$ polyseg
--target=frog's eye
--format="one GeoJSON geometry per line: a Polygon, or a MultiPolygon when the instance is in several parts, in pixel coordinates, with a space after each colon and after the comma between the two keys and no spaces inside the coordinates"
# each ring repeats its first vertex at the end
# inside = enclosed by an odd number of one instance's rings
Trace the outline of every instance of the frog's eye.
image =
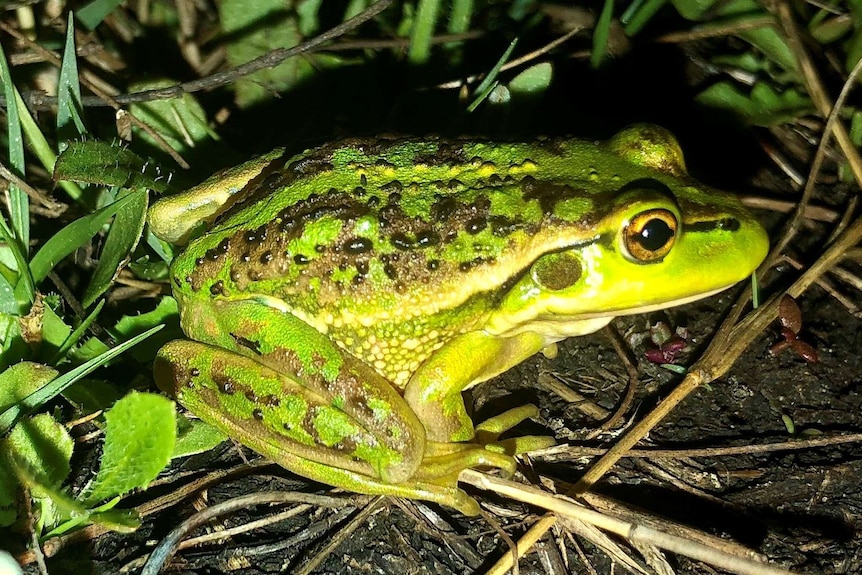
{"type": "Polygon", "coordinates": [[[631,259],[641,263],[650,263],[659,261],[667,255],[674,244],[678,223],[675,215],[667,209],[652,209],[637,214],[630,220],[623,231],[623,237],[624,247],[631,259]]]}

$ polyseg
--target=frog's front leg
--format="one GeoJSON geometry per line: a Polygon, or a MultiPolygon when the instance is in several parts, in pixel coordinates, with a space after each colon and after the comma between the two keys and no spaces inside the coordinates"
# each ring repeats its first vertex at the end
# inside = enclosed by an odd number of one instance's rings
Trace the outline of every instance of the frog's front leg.
{"type": "MultiPolygon", "coordinates": [[[[552,341],[544,336],[533,332],[527,332],[505,337],[495,336],[479,331],[465,333],[448,342],[423,363],[411,378],[406,387],[404,396],[408,404],[425,426],[428,441],[439,442],[468,442],[474,440],[474,430],[472,422],[466,412],[461,392],[475,384],[484,381],[505,371],[541,350],[552,341]]],[[[516,419],[524,419],[525,412],[512,412],[516,419]]]]}

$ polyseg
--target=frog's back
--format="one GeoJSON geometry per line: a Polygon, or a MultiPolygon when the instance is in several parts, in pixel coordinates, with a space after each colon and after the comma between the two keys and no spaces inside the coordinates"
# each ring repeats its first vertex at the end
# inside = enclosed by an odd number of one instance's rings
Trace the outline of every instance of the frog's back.
{"type": "MultiPolygon", "coordinates": [[[[273,166],[258,177],[256,187],[188,251],[199,255],[186,278],[191,291],[207,290],[219,297],[240,298],[263,293],[282,300],[313,323],[338,321],[339,313],[353,321],[371,323],[388,318],[429,317],[436,310],[451,310],[467,305],[471,315],[488,305],[480,295],[493,293],[542,253],[591,238],[603,184],[596,179],[604,159],[590,143],[574,140],[527,144],[476,143],[467,141],[401,139],[388,141],[353,140],[325,146],[273,166]]],[[[604,188],[608,193],[619,185],[609,180],[604,188]]]]}

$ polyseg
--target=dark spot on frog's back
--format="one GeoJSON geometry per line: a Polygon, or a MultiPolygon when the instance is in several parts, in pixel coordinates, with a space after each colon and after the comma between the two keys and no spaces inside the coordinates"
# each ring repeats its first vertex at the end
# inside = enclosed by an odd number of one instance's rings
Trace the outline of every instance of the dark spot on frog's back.
{"type": "Polygon", "coordinates": [[[448,140],[442,139],[436,141],[437,145],[437,149],[434,153],[426,154],[417,154],[413,159],[413,163],[417,165],[440,166],[460,166],[467,163],[468,159],[464,150],[464,142],[456,140],[448,140]]]}
{"type": "Polygon", "coordinates": [[[483,230],[487,227],[487,219],[482,216],[471,219],[467,222],[465,226],[466,232],[471,235],[475,235],[483,230]]]}
{"type": "Polygon", "coordinates": [[[324,146],[313,151],[289,164],[286,169],[286,184],[290,184],[295,180],[301,178],[310,178],[333,170],[332,157],[332,149],[328,146],[324,146]]]}
{"type": "Polygon", "coordinates": [[[247,349],[251,351],[257,355],[261,354],[260,346],[259,343],[238,335],[233,333],[230,334],[237,346],[247,349]]]}
{"type": "Polygon", "coordinates": [[[553,214],[556,204],[560,201],[573,198],[585,192],[575,190],[570,184],[561,184],[545,181],[540,181],[531,176],[526,176],[521,179],[520,185],[523,196],[525,200],[538,200],[543,213],[548,214],[553,214]]]}
{"type": "Polygon", "coordinates": [[[361,237],[353,238],[347,241],[344,246],[344,251],[351,255],[357,255],[369,252],[373,247],[373,242],[369,239],[361,237]]]}
{"type": "Polygon", "coordinates": [[[427,248],[436,245],[440,243],[440,237],[435,231],[431,230],[424,230],[417,233],[416,238],[416,243],[417,247],[422,248],[427,248]]]}
{"type": "Polygon", "coordinates": [[[441,223],[447,221],[455,212],[458,206],[457,202],[451,196],[441,195],[436,195],[435,200],[431,208],[431,216],[432,220],[441,223]]]}
{"type": "Polygon", "coordinates": [[[236,393],[237,389],[237,385],[235,381],[221,371],[214,370],[213,375],[213,380],[220,392],[226,395],[232,395],[236,393]]]}

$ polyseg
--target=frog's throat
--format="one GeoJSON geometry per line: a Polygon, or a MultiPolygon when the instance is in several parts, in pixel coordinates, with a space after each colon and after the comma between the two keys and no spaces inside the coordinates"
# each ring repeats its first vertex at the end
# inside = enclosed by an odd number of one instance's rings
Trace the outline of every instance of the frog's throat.
{"type": "Polygon", "coordinates": [[[547,309],[541,314],[532,314],[525,310],[516,314],[497,314],[486,324],[484,331],[489,334],[500,337],[514,336],[527,331],[542,334],[552,343],[563,339],[592,333],[606,326],[614,317],[651,312],[685,304],[712,296],[730,287],[731,284],[714,290],[673,300],[622,309],[608,310],[592,313],[579,313],[575,315],[566,315],[565,310],[547,309]]]}

